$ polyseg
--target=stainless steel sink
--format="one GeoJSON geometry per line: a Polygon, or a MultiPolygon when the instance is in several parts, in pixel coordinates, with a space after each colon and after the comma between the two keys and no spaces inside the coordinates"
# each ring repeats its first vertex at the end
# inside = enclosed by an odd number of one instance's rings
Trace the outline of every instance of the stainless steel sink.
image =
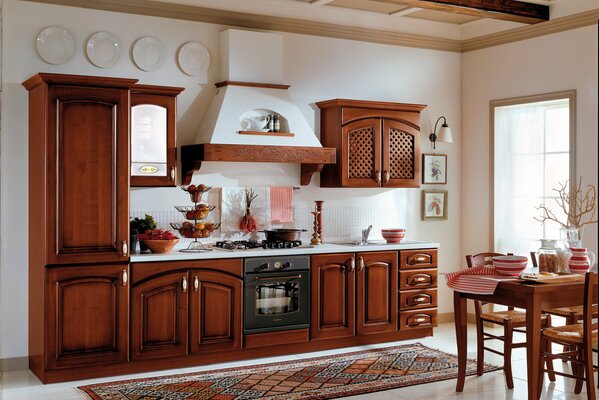
{"type": "MultiPolygon", "coordinates": [[[[332,242],[332,244],[342,245],[347,246],[361,246],[365,247],[372,246],[376,246],[397,245],[395,244],[390,244],[385,241],[374,241],[362,242],[355,240],[357,241],[339,242],[332,242]]],[[[402,240],[400,244],[409,244],[418,243],[418,241],[408,240],[402,240]]]]}
{"type": "Polygon", "coordinates": [[[386,245],[387,243],[383,241],[370,241],[366,242],[356,241],[351,241],[347,242],[336,242],[332,244],[335,244],[349,246],[375,246],[386,245]]]}

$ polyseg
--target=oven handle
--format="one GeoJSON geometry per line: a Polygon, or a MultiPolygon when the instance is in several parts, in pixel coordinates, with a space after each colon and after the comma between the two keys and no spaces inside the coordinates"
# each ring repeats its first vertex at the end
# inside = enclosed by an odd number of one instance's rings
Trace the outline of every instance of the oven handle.
{"type": "Polygon", "coordinates": [[[283,276],[263,277],[257,277],[253,278],[257,281],[264,280],[274,280],[293,279],[297,279],[302,278],[302,275],[300,274],[296,274],[298,275],[287,276],[283,276]]]}

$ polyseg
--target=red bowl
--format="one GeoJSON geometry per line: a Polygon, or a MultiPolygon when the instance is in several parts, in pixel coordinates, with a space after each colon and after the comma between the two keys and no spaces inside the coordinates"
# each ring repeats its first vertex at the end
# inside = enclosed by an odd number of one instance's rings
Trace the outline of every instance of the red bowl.
{"type": "Polygon", "coordinates": [[[405,229],[401,229],[397,228],[399,229],[381,229],[382,236],[387,242],[388,243],[400,243],[401,241],[405,236],[405,229]]]}
{"type": "Polygon", "coordinates": [[[511,276],[518,276],[526,268],[528,261],[527,257],[521,256],[494,256],[493,259],[493,265],[497,273],[499,274],[511,276]]]}

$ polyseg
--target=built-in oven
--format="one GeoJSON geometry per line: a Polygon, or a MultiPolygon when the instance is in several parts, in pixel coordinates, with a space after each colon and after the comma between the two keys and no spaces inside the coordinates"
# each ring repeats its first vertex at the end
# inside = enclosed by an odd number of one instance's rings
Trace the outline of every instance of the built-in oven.
{"type": "Polygon", "coordinates": [[[244,333],[251,333],[297,329],[309,327],[310,313],[310,270],[310,256],[301,256],[287,257],[276,257],[246,258],[244,264],[244,333]]]}

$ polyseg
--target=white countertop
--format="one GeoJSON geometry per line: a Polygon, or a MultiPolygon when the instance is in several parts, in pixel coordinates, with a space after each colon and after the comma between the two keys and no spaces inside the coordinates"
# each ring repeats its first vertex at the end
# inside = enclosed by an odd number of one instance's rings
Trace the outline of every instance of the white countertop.
{"type": "Polygon", "coordinates": [[[357,245],[328,243],[312,247],[300,247],[289,249],[264,249],[236,250],[232,251],[220,249],[214,249],[211,251],[188,253],[178,251],[186,248],[189,242],[185,241],[180,242],[171,252],[164,254],[155,254],[151,253],[137,254],[132,254],[129,260],[133,263],[162,261],[202,260],[211,259],[258,257],[289,255],[314,254],[376,251],[418,249],[439,248],[440,244],[431,242],[405,240],[398,244],[387,244],[384,242],[371,241],[368,245],[357,245]]]}

